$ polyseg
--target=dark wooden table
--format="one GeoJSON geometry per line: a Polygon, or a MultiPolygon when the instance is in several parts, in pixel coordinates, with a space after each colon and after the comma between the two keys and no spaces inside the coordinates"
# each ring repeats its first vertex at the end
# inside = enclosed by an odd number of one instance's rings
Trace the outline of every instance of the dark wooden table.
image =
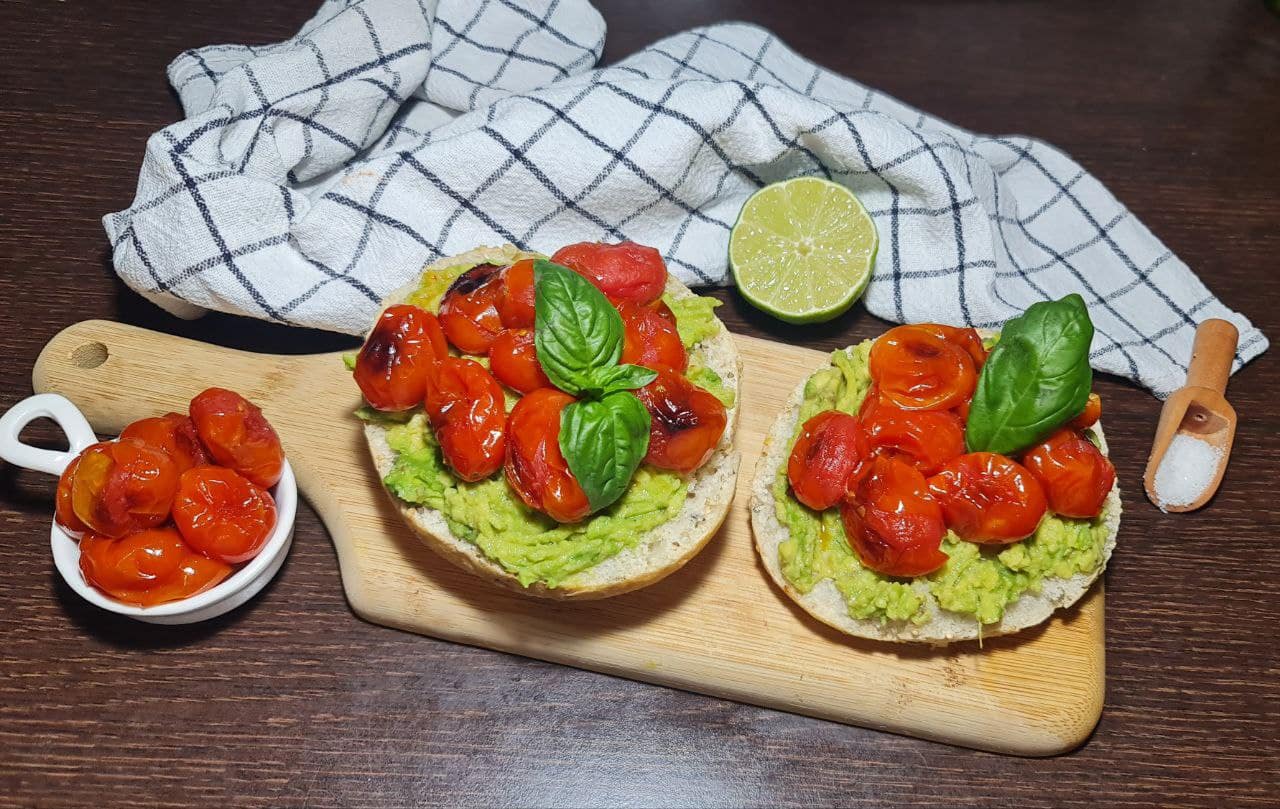
{"type": "MultiPolygon", "coordinates": [[[[1141,497],[1139,482],[1159,403],[1141,390],[1107,379],[1100,383],[1127,508],[1120,549],[1107,574],[1107,709],[1092,739],[1072,754],[1049,760],[1017,760],[818,721],[421,638],[360,622],[346,608],[331,543],[313,511],[301,510],[293,553],[276,582],[249,607],[197,628],[155,629],[115,619],[79,601],[54,574],[46,542],[53,484],[43,477],[0,468],[0,804],[18,806],[218,804],[226,806],[371,806],[427,803],[584,805],[905,804],[1055,806],[1280,805],[1280,551],[1276,488],[1280,479],[1280,364],[1267,354],[1234,379],[1230,395],[1241,415],[1234,462],[1216,502],[1198,515],[1163,516],[1141,497]]],[[[910,2],[854,8],[845,2],[617,2],[598,2],[610,26],[606,60],[618,59],[662,35],[721,19],[748,19],[770,27],[804,55],[977,131],[1033,133],[1060,145],[1093,171],[1222,297],[1275,338],[1280,335],[1280,226],[1280,21],[1259,2],[1068,3],[910,2]]],[[[49,336],[78,319],[106,317],[234,346],[304,352],[349,346],[347,339],[214,315],[194,324],[170,318],[122,287],[110,270],[100,217],[131,202],[145,137],[180,114],[163,76],[166,62],[183,49],[218,42],[267,42],[287,37],[314,11],[315,1],[168,3],[118,0],[114,3],[0,3],[0,409],[30,393],[30,365],[49,336]]],[[[768,321],[725,292],[729,327],[830,348],[877,333],[885,325],[858,310],[827,327],[796,332],[768,321]]]]}

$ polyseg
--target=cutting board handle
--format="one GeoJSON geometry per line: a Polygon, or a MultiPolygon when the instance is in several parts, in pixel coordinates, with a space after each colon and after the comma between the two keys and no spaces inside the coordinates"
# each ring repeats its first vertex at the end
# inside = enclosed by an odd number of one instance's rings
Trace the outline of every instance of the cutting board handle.
{"type": "Polygon", "coordinates": [[[73,324],[54,336],[41,352],[33,368],[32,383],[36,393],[58,393],[71,400],[100,432],[115,433],[132,421],[170,410],[185,412],[190,398],[205,388],[214,385],[235,389],[253,401],[292,358],[248,353],[169,336],[128,325],[102,320],[92,320],[73,324]]]}

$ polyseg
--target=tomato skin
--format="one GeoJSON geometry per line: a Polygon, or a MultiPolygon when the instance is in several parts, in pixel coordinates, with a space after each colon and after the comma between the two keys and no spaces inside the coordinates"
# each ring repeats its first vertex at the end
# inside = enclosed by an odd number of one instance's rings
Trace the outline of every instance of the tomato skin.
{"type": "Polygon", "coordinates": [[[167,520],[177,486],[178,474],[176,465],[167,453],[132,439],[93,444],[81,453],[71,484],[71,502],[75,515],[93,532],[113,537],[156,526],[167,520]]]}
{"type": "Polygon", "coordinates": [[[80,539],[80,571],[89,584],[118,601],[139,606],[152,606],[182,599],[206,591],[226,578],[232,571],[231,565],[204,557],[189,548],[174,528],[167,526],[134,532],[117,539],[91,533],[80,539]]]}
{"type": "Polygon", "coordinates": [[[209,463],[210,459],[198,436],[194,423],[188,416],[177,413],[168,413],[163,416],[143,419],[128,425],[120,434],[121,438],[134,439],[167,453],[174,462],[180,474],[193,467],[209,463]]]}
{"type": "Polygon", "coordinates": [[[988,353],[977,330],[971,327],[955,327],[942,324],[927,323],[917,325],[965,351],[973,361],[976,370],[980,370],[985,363],[988,353]]]}
{"type": "Polygon", "coordinates": [[[497,307],[502,326],[509,329],[516,328],[532,329],[535,324],[535,292],[533,266],[534,259],[524,259],[513,264],[503,272],[502,283],[497,300],[497,307]]]}
{"type": "Polygon", "coordinates": [[[851,473],[871,453],[866,433],[857,417],[835,410],[819,412],[805,422],[789,457],[787,471],[789,481],[796,498],[805,505],[819,511],[829,508],[837,504],[845,494],[851,473]]]}
{"type": "Polygon", "coordinates": [[[498,309],[498,301],[502,288],[502,267],[490,264],[482,264],[467,270],[456,279],[443,296],[439,310],[439,322],[449,342],[463,354],[484,355],[503,327],[498,309]]]}
{"type": "Polygon", "coordinates": [[[420,404],[425,393],[426,379],[439,359],[447,355],[448,348],[444,332],[435,315],[416,306],[402,304],[389,307],[381,315],[366,339],[356,359],[354,378],[366,401],[378,411],[404,411],[420,404]]]}
{"type": "Polygon", "coordinates": [[[490,476],[502,466],[505,452],[507,419],[503,392],[497,380],[482,366],[473,360],[450,357],[442,361],[428,383],[425,406],[432,427],[446,461],[458,476],[467,481],[474,482],[490,476]]]}
{"type": "Polygon", "coordinates": [[[914,465],[926,476],[936,473],[944,464],[965,452],[964,429],[963,422],[953,411],[939,410],[905,410],[878,396],[878,392],[873,388],[864,401],[859,414],[867,434],[871,448],[877,454],[899,457],[914,465]]]}
{"type": "Polygon", "coordinates": [[[973,358],[963,349],[922,326],[898,326],[885,333],[873,343],[869,360],[869,372],[882,397],[901,408],[909,410],[946,410],[963,404],[972,396],[977,379],[973,358]]]}
{"type": "Polygon", "coordinates": [[[520,399],[510,414],[505,469],[507,481],[525,504],[548,515],[561,523],[579,522],[591,512],[587,496],[570,471],[558,443],[561,415],[564,408],[575,400],[570,395],[553,388],[541,388],[520,399]]]}
{"type": "Polygon", "coordinates": [[[886,575],[908,577],[924,575],[940,568],[949,558],[939,549],[945,530],[941,507],[930,497],[925,479],[916,468],[899,459],[877,456],[855,471],[848,494],[840,505],[841,516],[850,544],[866,567],[886,575]]]}
{"type": "Polygon", "coordinates": [[[1069,428],[1061,428],[1045,441],[1024,452],[1022,463],[1043,487],[1050,510],[1064,517],[1091,519],[1098,515],[1116,480],[1114,467],[1099,449],[1078,432],[1069,428]]]}
{"type": "Polygon", "coordinates": [[[538,361],[534,333],[531,329],[507,329],[496,338],[489,348],[490,371],[499,382],[516,391],[525,394],[542,387],[550,387],[551,383],[538,361]]]}
{"type": "Polygon", "coordinates": [[[660,300],[645,306],[628,301],[621,301],[617,307],[624,324],[623,348],[620,361],[653,369],[663,365],[682,373],[688,368],[687,352],[678,334],[674,315],[666,304],[660,300]]]}
{"type": "Polygon", "coordinates": [[[615,244],[583,242],[563,247],[552,256],[553,262],[569,268],[587,278],[613,302],[628,301],[640,304],[649,304],[659,299],[665,289],[667,270],[661,255],[656,249],[628,241],[615,244]]]}
{"type": "Polygon", "coordinates": [[[80,534],[88,531],[88,526],[75,514],[72,498],[72,488],[73,480],[80,462],[80,457],[76,456],[67,466],[60,477],[55,496],[55,520],[63,529],[73,534],[80,534]]]}
{"type": "Polygon", "coordinates": [[[1098,394],[1091,392],[1082,413],[1070,421],[1067,426],[1076,430],[1083,430],[1093,426],[1100,420],[1102,409],[1101,401],[1098,394]]]}
{"type": "Polygon", "coordinates": [[[653,466],[686,474],[695,470],[710,458],[727,425],[727,412],[723,404],[711,394],[670,368],[658,367],[656,380],[634,392],[651,414],[650,442],[645,461],[653,466]]]}
{"type": "Polygon", "coordinates": [[[189,411],[200,439],[216,463],[234,470],[258,486],[269,489],[279,481],[283,471],[284,453],[278,436],[259,408],[237,393],[221,388],[209,388],[191,400],[189,411]]]}
{"type": "Polygon", "coordinates": [[[1042,487],[1026,468],[1009,458],[995,453],[977,452],[955,458],[928,480],[930,492],[941,505],[946,525],[963,539],[976,543],[1005,544],[1019,541],[1034,533],[1047,509],[1047,502],[1042,487]]]}
{"type": "Polygon", "coordinates": [[[276,504],[270,494],[232,470],[216,466],[202,466],[188,470],[181,475],[172,510],[174,523],[184,540],[191,548],[207,557],[229,564],[237,564],[253,558],[259,553],[274,529],[277,518],[276,504]]]}

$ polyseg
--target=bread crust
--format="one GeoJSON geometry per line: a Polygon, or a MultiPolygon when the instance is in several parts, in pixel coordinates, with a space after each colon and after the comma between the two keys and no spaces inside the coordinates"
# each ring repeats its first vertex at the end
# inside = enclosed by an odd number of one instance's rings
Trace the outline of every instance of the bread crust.
{"type": "MultiPolygon", "coordinates": [[[[726,388],[734,393],[736,402],[728,411],[725,432],[708,462],[687,477],[689,493],[678,515],[644,534],[636,545],[564,580],[554,589],[539,581],[524,587],[517,577],[483,554],[479,546],[452,533],[440,511],[407,503],[386,490],[404,521],[426,545],[450,562],[486,581],[528,596],[557,600],[594,600],[618,595],[653,584],[681,568],[709,542],[726,518],[736,486],[740,456],[733,444],[740,397],[741,360],[731,336],[721,323],[720,332],[699,343],[691,355],[720,376],[726,388]]],[[[479,248],[429,264],[423,271],[471,262],[505,264],[530,255],[506,244],[498,248],[479,248]]],[[[396,455],[386,442],[386,427],[368,422],[363,429],[380,480],[390,474],[396,455]]],[[[668,275],[666,292],[678,299],[695,295],[683,283],[668,275]]],[[[396,291],[384,301],[388,306],[406,297],[416,286],[416,281],[396,291]]]]}
{"type": "MultiPolygon", "coordinates": [[[[849,635],[883,641],[928,643],[938,645],[1008,634],[1045,622],[1056,610],[1066,608],[1080,599],[1103,571],[1115,547],[1121,512],[1118,481],[1103,504],[1108,535],[1103,548],[1103,561],[1093,573],[1075,575],[1067,579],[1052,577],[1045,579],[1040,593],[1026,593],[1007,607],[1001,622],[981,626],[974,618],[943,610],[921,579],[913,583],[913,589],[924,596],[930,619],[921,626],[900,620],[857,619],[849,616],[845,601],[830,579],[821,580],[809,593],[801,593],[782,574],[777,547],[791,535],[777,517],[772,489],[776,476],[789,457],[790,441],[796,430],[807,379],[795,389],[767,435],[753,476],[749,506],[754,544],[770,579],[789,597],[818,621],[849,635]]],[[[1094,427],[1105,455],[1107,447],[1100,422],[1094,427]]]]}

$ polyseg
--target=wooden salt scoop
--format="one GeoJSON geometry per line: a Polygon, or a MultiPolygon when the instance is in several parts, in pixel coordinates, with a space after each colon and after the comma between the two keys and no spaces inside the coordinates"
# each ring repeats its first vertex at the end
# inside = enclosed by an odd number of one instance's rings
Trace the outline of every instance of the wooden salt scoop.
{"type": "Polygon", "coordinates": [[[1201,508],[1218,489],[1229,458],[1237,423],[1236,413],[1224,396],[1238,341],[1238,330],[1232,323],[1220,319],[1208,319],[1197,327],[1185,386],[1171,395],[1162,408],[1144,478],[1145,491],[1150,500],[1167,512],[1187,512],[1201,508]],[[1181,432],[1201,440],[1220,450],[1217,466],[1208,484],[1193,502],[1182,504],[1160,503],[1155,486],[1157,471],[1174,437],[1181,432]]]}

